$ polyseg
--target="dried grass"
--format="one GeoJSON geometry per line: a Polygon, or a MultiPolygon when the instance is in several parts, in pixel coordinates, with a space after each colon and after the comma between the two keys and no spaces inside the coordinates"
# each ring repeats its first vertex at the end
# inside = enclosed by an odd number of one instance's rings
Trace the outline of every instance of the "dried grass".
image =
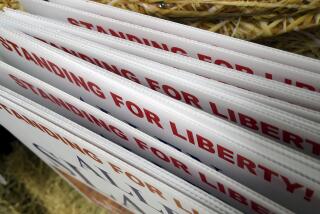
{"type": "Polygon", "coordinates": [[[278,19],[272,20],[257,20],[253,17],[251,18],[241,17],[229,19],[219,20],[207,22],[208,21],[201,21],[193,22],[187,21],[182,23],[203,29],[214,32],[242,39],[248,40],[252,40],[265,37],[271,37],[290,32],[295,31],[299,31],[318,26],[320,26],[320,11],[315,12],[303,14],[295,17],[282,17],[278,19]]]}
{"type": "Polygon", "coordinates": [[[316,27],[318,28],[313,28],[308,30],[288,33],[283,35],[271,38],[262,39],[255,41],[255,42],[272,47],[283,50],[302,55],[310,57],[317,59],[320,59],[320,27],[316,27]]]}
{"type": "Polygon", "coordinates": [[[19,2],[19,0],[0,0],[0,10],[5,7],[9,7],[15,9],[20,9],[22,8],[19,2]]]}
{"type": "Polygon", "coordinates": [[[185,0],[165,0],[161,1],[157,0],[95,0],[95,1],[106,4],[137,12],[160,17],[210,31],[247,40],[252,40],[260,38],[276,36],[287,32],[298,31],[314,27],[320,25],[320,0],[261,0],[257,1],[249,0],[193,0],[189,1],[185,0]]]}
{"type": "Polygon", "coordinates": [[[104,214],[107,212],[103,209],[98,207],[85,199],[44,163],[22,145],[15,145],[13,153],[7,156],[1,158],[0,169],[1,169],[0,173],[8,180],[8,184],[4,186],[0,186],[0,213],[21,213],[54,214],[58,213],[79,214],[93,213],[96,214],[104,214]],[[2,210],[6,210],[9,212],[2,212],[2,210]]]}
{"type": "Polygon", "coordinates": [[[320,5],[320,0],[221,0],[155,0],[95,0],[105,4],[109,4],[118,7],[144,13],[147,14],[161,17],[174,18],[213,18],[247,16],[256,16],[277,17],[290,14],[290,16],[312,10],[319,9],[320,5]]]}

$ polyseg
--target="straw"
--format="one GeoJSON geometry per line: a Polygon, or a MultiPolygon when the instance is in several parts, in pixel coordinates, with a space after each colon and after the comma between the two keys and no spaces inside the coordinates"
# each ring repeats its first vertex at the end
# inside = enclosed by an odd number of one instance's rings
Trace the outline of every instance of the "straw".
{"type": "Polygon", "coordinates": [[[0,0],[0,10],[1,10],[5,7],[9,7],[13,9],[20,9],[22,8],[19,2],[19,0],[0,0]]]}
{"type": "Polygon", "coordinates": [[[141,1],[135,0],[94,0],[101,3],[108,4],[125,9],[137,12],[160,17],[210,31],[247,40],[251,40],[266,37],[270,37],[293,31],[303,30],[309,28],[319,25],[320,15],[320,0],[261,0],[257,1],[249,0],[226,0],[222,1],[216,0],[194,0],[190,1],[184,0],[145,0],[141,1]]]}
{"type": "Polygon", "coordinates": [[[175,18],[213,18],[246,16],[259,15],[264,15],[269,18],[273,17],[277,17],[290,14],[292,16],[304,12],[312,10],[319,9],[320,5],[320,0],[242,0],[170,0],[94,0],[101,3],[108,4],[125,9],[127,9],[142,13],[160,17],[175,18]]]}
{"type": "Polygon", "coordinates": [[[272,38],[268,38],[257,40],[255,42],[272,47],[283,50],[302,55],[318,59],[320,59],[320,27],[316,27],[318,28],[313,28],[308,30],[297,32],[293,32],[274,37],[272,38]]]}
{"type": "Polygon", "coordinates": [[[254,17],[248,18],[242,17],[227,19],[211,21],[199,21],[193,22],[189,21],[181,22],[182,23],[206,30],[247,40],[252,40],[265,37],[270,37],[293,31],[298,31],[318,26],[320,25],[320,10],[312,13],[308,13],[297,16],[282,17],[274,20],[255,20],[254,17]]]}

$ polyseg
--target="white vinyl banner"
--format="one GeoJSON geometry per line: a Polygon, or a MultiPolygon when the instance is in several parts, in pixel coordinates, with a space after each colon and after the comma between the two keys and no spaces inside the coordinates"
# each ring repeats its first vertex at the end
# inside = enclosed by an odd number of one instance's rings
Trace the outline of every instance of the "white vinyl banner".
{"type": "MultiPolygon", "coordinates": [[[[17,11],[6,9],[4,14],[0,15],[2,21],[7,15],[11,19],[15,19],[22,23],[27,22],[27,23],[40,25],[45,28],[49,28],[58,29],[110,47],[117,49],[164,64],[202,76],[252,91],[275,98],[312,109],[319,110],[320,97],[319,93],[298,89],[298,88],[274,81],[270,81],[263,78],[225,68],[200,61],[192,58],[188,58],[175,54],[169,52],[163,51],[138,44],[129,42],[125,40],[102,34],[82,28],[72,26],[48,19],[17,11]]],[[[236,89],[227,89],[234,93],[238,93],[244,96],[257,98],[274,106],[293,113],[301,112],[298,115],[304,116],[301,111],[282,103],[276,102],[242,92],[236,89]]],[[[310,114],[309,119],[313,117],[310,114]]],[[[17,24],[10,23],[17,26],[17,24]]]]}
{"type": "MultiPolygon", "coordinates": [[[[139,155],[153,162],[180,177],[201,188],[211,194],[246,213],[260,213],[253,208],[252,204],[256,204],[269,212],[278,213],[281,208],[273,202],[258,194],[216,171],[206,166],[173,148],[156,139],[151,137],[123,122],[61,91],[10,66],[1,63],[1,84],[6,86],[64,116],[79,124],[84,126],[117,143],[139,155]],[[212,185],[216,186],[220,186],[224,189],[231,189],[243,198],[250,203],[244,203],[232,194],[227,194],[219,188],[212,188],[212,185]]],[[[98,146],[100,146],[96,143],[92,143],[98,146]]],[[[103,149],[103,143],[100,147],[103,149]]],[[[35,106],[34,102],[31,106],[35,106]]]]}
{"type": "MultiPolygon", "coordinates": [[[[167,177],[168,180],[175,183],[181,182],[180,186],[187,185],[181,188],[188,188],[189,194],[194,194],[206,203],[209,199],[213,207],[209,208],[193,199],[147,174],[143,171],[151,171],[154,175],[158,169],[160,174],[164,171],[156,166],[147,162],[141,158],[110,142],[106,141],[106,143],[126,157],[126,161],[120,159],[94,146],[82,139],[45,119],[38,115],[31,112],[1,96],[0,97],[0,123],[13,134],[32,151],[49,165],[56,168],[82,182],[99,192],[116,201],[135,213],[160,213],[173,214],[177,213],[181,214],[220,213],[238,213],[238,211],[206,194],[175,176],[169,176],[165,173],[156,176],[167,177]],[[139,169],[129,164],[129,162],[136,161],[136,164],[141,164],[139,169]]],[[[57,119],[56,123],[64,123],[57,119]]]]}
{"type": "Polygon", "coordinates": [[[288,65],[289,65],[311,71],[316,73],[320,73],[320,61],[315,59],[310,58],[284,51],[246,41],[215,33],[185,25],[154,17],[149,16],[103,4],[88,0],[50,0],[50,1],[82,10],[107,17],[141,26],[187,38],[201,42],[239,52],[288,65]]]}
{"type": "MultiPolygon", "coordinates": [[[[191,155],[207,165],[223,170],[223,173],[276,201],[296,211],[300,209],[311,211],[320,205],[318,201],[320,197],[316,192],[320,190],[320,174],[319,161],[306,156],[280,144],[241,128],[233,124],[149,89],[91,64],[50,46],[24,34],[1,28],[1,36],[7,40],[13,41],[20,55],[13,51],[1,51],[5,59],[12,65],[58,88],[63,90],[76,97],[112,115],[137,127],[141,130],[162,140],[178,148],[183,152],[191,155]]],[[[278,136],[292,139],[291,143],[296,143],[315,152],[320,152],[319,144],[310,140],[305,141],[295,138],[295,134],[281,131],[278,136]]]]}
{"type": "Polygon", "coordinates": [[[75,9],[65,6],[39,0],[21,0],[24,9],[31,13],[58,20],[113,36],[134,42],[171,52],[187,56],[233,69],[250,74],[261,76],[269,80],[274,80],[310,90],[320,92],[320,74],[277,63],[253,56],[251,56],[214,46],[159,31],[154,30],[125,22],[75,9]]]}
{"type": "MultiPolygon", "coordinates": [[[[279,142],[317,158],[320,158],[320,154],[316,155],[307,151],[302,150],[299,144],[290,144],[286,138],[278,138],[272,130],[282,130],[289,133],[293,133],[300,138],[320,142],[320,124],[271,107],[244,97],[236,95],[220,87],[215,87],[212,83],[213,80],[209,80],[205,78],[151,61],[103,46],[103,47],[95,43],[59,32],[41,29],[37,30],[35,26],[30,26],[21,24],[20,27],[26,33],[68,53],[69,53],[109,71],[119,75],[176,99],[216,116],[237,124],[247,129],[279,142]]],[[[216,82],[217,85],[223,85],[223,83],[216,82]]]]}

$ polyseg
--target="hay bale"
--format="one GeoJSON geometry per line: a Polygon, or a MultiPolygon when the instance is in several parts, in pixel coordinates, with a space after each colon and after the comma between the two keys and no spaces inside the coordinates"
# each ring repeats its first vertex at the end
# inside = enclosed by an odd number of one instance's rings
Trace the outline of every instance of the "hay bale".
{"type": "Polygon", "coordinates": [[[251,16],[262,16],[279,18],[279,16],[290,15],[290,16],[306,12],[312,10],[319,9],[320,5],[320,0],[221,0],[148,0],[94,0],[101,3],[108,4],[118,7],[131,10],[142,13],[160,17],[173,18],[223,18],[228,17],[251,16]]]}
{"type": "Polygon", "coordinates": [[[284,33],[302,30],[314,27],[320,25],[320,0],[261,0],[257,1],[249,0],[194,0],[190,1],[182,0],[165,0],[161,1],[157,0],[94,0],[98,2],[141,13],[156,16],[189,25],[206,30],[246,40],[252,40],[260,38],[277,36],[284,33]]]}
{"type": "Polygon", "coordinates": [[[20,6],[19,0],[0,0],[0,9],[1,11],[4,7],[8,7],[14,9],[22,9],[21,4],[20,6]]]}
{"type": "Polygon", "coordinates": [[[320,27],[316,27],[318,28],[313,28],[308,30],[302,31],[293,32],[281,35],[276,37],[256,40],[255,42],[272,47],[290,52],[310,57],[317,59],[320,59],[320,27]]]}
{"type": "Polygon", "coordinates": [[[295,31],[299,31],[320,26],[320,11],[303,14],[296,16],[282,17],[278,19],[272,20],[255,19],[254,17],[249,18],[243,17],[211,21],[199,21],[193,22],[187,21],[181,23],[210,31],[234,37],[247,40],[254,40],[260,38],[268,37],[272,37],[286,33],[295,31]]]}

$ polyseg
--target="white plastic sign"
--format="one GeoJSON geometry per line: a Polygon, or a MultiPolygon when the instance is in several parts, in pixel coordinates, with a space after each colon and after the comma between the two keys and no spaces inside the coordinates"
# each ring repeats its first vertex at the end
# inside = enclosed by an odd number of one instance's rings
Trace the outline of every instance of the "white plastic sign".
{"type": "MultiPolygon", "coordinates": [[[[235,71],[231,69],[227,69],[220,66],[215,66],[212,64],[203,62],[192,58],[188,58],[175,54],[169,52],[163,51],[138,44],[129,42],[125,40],[102,34],[82,28],[75,27],[71,25],[68,25],[48,19],[17,11],[6,9],[4,14],[0,15],[3,20],[3,16],[7,16],[11,19],[16,19],[22,23],[27,22],[31,24],[36,24],[46,28],[58,29],[110,47],[155,61],[212,79],[262,94],[312,109],[319,109],[320,97],[319,93],[298,89],[298,88],[274,81],[269,81],[263,78],[235,71]]],[[[271,106],[279,107],[284,110],[288,110],[288,106],[287,105],[264,99],[263,100],[273,105],[271,106]]],[[[289,109],[293,114],[299,112],[299,115],[303,115],[299,109],[293,107],[289,109]]],[[[242,93],[241,90],[233,89],[235,90],[228,89],[234,93],[239,93],[243,96],[247,93],[242,93]]],[[[309,119],[313,117],[310,114],[309,119]]],[[[251,97],[253,96],[247,95],[245,95],[251,97]]]]}
{"type": "Polygon", "coordinates": [[[133,214],[133,212],[129,210],[125,207],[114,201],[111,197],[107,197],[91,187],[81,182],[80,181],[64,172],[53,166],[50,167],[71,186],[76,190],[85,198],[98,206],[103,207],[108,213],[123,214],[133,214]]]}
{"type": "MultiPolygon", "coordinates": [[[[22,55],[18,57],[15,52],[1,51],[6,61],[13,65],[54,86],[103,110],[120,119],[128,122],[149,134],[153,135],[191,155],[210,166],[215,165],[218,169],[223,169],[223,173],[274,200],[296,211],[300,209],[311,211],[320,204],[318,196],[320,174],[319,161],[306,156],[291,149],[248,131],[221,119],[212,116],[202,111],[180,102],[116,75],[61,51],[30,37],[14,31],[1,28],[1,36],[15,43],[17,47],[21,47],[22,55]],[[23,56],[27,53],[28,57],[23,56]]],[[[318,152],[319,147],[310,140],[303,145],[318,152]]]]}
{"type": "MultiPolygon", "coordinates": [[[[291,139],[277,137],[277,132],[294,133],[296,137],[305,141],[310,140],[314,142],[320,142],[320,124],[271,107],[244,97],[236,95],[220,87],[215,87],[211,80],[157,63],[119,51],[84,40],[64,33],[47,30],[37,30],[35,26],[30,26],[22,24],[18,27],[28,34],[64,51],[80,58],[111,72],[115,73],[128,79],[162,93],[166,95],[221,118],[237,124],[247,129],[279,142],[310,155],[320,159],[320,155],[315,154],[302,150],[300,144],[290,143],[291,139]]],[[[217,85],[223,85],[223,83],[216,82],[217,85]]]]}
{"type": "Polygon", "coordinates": [[[308,70],[316,73],[320,73],[320,61],[315,59],[310,58],[284,51],[242,40],[196,28],[162,19],[141,14],[108,5],[100,4],[96,2],[88,0],[50,0],[50,1],[82,10],[130,23],[160,31],[165,32],[187,38],[201,42],[246,54],[258,57],[272,61],[308,70]]]}
{"type": "MultiPolygon", "coordinates": [[[[173,148],[156,139],[151,137],[123,122],[118,120],[111,116],[57,89],[18,70],[0,62],[1,74],[1,84],[53,110],[105,137],[117,143],[139,155],[153,162],[180,177],[201,188],[211,194],[244,212],[260,213],[253,208],[252,204],[258,205],[264,209],[277,213],[279,209],[281,210],[278,205],[227,177],[223,175],[219,172],[206,166],[173,148]],[[244,203],[232,194],[226,194],[223,190],[230,189],[231,192],[235,192],[249,203],[244,203]],[[213,184],[224,188],[212,188],[213,184]],[[208,182],[214,180],[216,184],[208,182]]],[[[102,150],[104,144],[101,145],[102,150]]]]}
{"type": "MultiPolygon", "coordinates": [[[[189,194],[193,193],[205,201],[201,203],[193,199],[147,174],[143,171],[155,172],[159,169],[159,173],[164,171],[158,167],[145,161],[141,158],[115,145],[111,142],[106,141],[108,144],[123,155],[127,157],[126,161],[120,159],[92,145],[86,141],[41,117],[41,111],[38,115],[33,113],[5,98],[1,94],[0,99],[0,123],[12,133],[32,151],[49,165],[60,170],[121,204],[130,210],[135,213],[163,213],[170,214],[177,213],[181,214],[220,213],[239,213],[235,209],[193,187],[177,177],[164,173],[158,177],[166,178],[170,181],[176,183],[181,182],[182,188],[188,188],[189,194]],[[141,169],[134,167],[126,162],[135,161],[141,164],[141,169]],[[211,206],[210,208],[202,204],[210,200],[211,206]]],[[[67,121],[63,121],[55,120],[62,123],[67,121]]]]}
{"type": "Polygon", "coordinates": [[[315,73],[289,66],[280,64],[253,56],[251,56],[199,42],[159,31],[124,22],[110,18],[97,15],[65,6],[39,0],[21,0],[24,9],[31,13],[58,20],[70,23],[77,26],[86,28],[134,42],[171,52],[187,56],[233,69],[250,74],[261,76],[269,80],[274,80],[292,85],[313,91],[320,92],[320,74],[315,73]]]}

